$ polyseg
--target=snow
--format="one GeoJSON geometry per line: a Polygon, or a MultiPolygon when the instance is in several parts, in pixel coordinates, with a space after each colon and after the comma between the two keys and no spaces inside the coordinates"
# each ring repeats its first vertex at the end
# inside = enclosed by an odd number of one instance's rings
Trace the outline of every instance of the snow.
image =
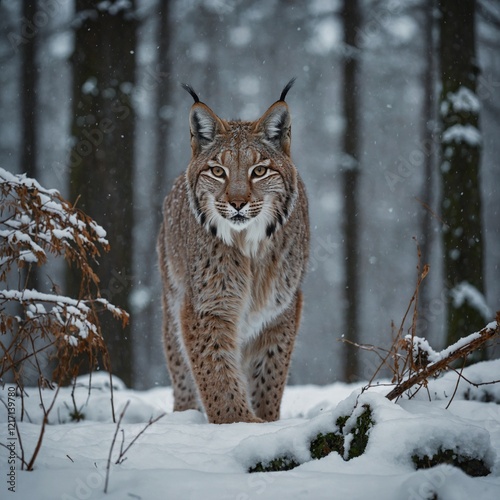
{"type": "Polygon", "coordinates": [[[19,175],[13,174],[6,170],[0,167],[0,180],[11,183],[16,184],[24,185],[28,188],[36,189],[42,193],[46,193],[50,195],[56,195],[60,193],[55,189],[46,189],[41,186],[35,179],[27,177],[26,174],[21,174],[19,175]]]}
{"type": "MultiPolygon", "coordinates": [[[[430,381],[427,393],[420,391],[415,399],[390,402],[383,395],[387,388],[380,386],[361,393],[361,386],[338,383],[327,386],[287,386],[282,407],[282,419],[276,423],[208,425],[205,415],[195,410],[172,413],[173,397],[171,388],[157,388],[142,392],[127,389],[119,379],[113,378],[115,412],[117,417],[129,401],[112,454],[108,494],[103,493],[108,455],[116,428],[111,416],[110,375],[100,372],[93,374],[90,395],[88,376],[77,379],[73,403],[70,388],[61,388],[45,432],[44,441],[33,472],[21,471],[18,463],[15,479],[16,499],[32,499],[34,490],[38,500],[66,499],[179,499],[202,498],[206,500],[233,499],[363,499],[370,498],[390,500],[431,498],[434,494],[441,500],[490,500],[498,497],[500,490],[500,459],[494,451],[500,449],[500,404],[484,402],[485,390],[496,402],[500,401],[500,384],[478,385],[500,379],[500,360],[473,365],[464,370],[464,376],[477,386],[461,380],[453,402],[447,408],[457,383],[457,374],[449,373],[437,380],[430,381]],[[320,460],[310,460],[309,442],[317,433],[333,430],[337,416],[352,414],[343,429],[346,433],[366,404],[370,405],[374,422],[364,454],[347,462],[335,452],[320,460]],[[449,448],[483,460],[493,470],[489,476],[472,478],[455,467],[443,465],[427,470],[414,471],[411,455],[431,455],[441,447],[449,448]],[[302,464],[291,471],[249,474],[248,467],[280,455],[288,455],[302,464]],[[158,421],[149,426],[128,451],[120,464],[116,464],[123,439],[124,448],[140,433],[151,419],[159,417],[158,421]],[[86,416],[81,422],[72,421],[71,415],[76,409],[86,416]]],[[[38,389],[28,387],[24,402],[27,417],[20,422],[21,402],[16,398],[16,414],[25,454],[30,455],[35,445],[43,415],[39,407],[38,389]]],[[[0,411],[0,442],[6,442],[7,414],[0,411]]],[[[54,391],[42,390],[45,406],[50,404],[54,391]]],[[[9,451],[2,447],[0,451],[0,463],[4,469],[9,451]]],[[[1,398],[6,402],[9,388],[8,383],[0,391],[1,398]]],[[[18,452],[19,442],[13,441],[18,452]]]]}
{"type": "Polygon", "coordinates": [[[144,310],[150,305],[152,298],[151,290],[147,287],[143,286],[138,286],[133,290],[129,301],[131,308],[134,312],[139,312],[144,310]]]}
{"type": "Polygon", "coordinates": [[[247,26],[238,26],[233,28],[229,32],[229,39],[231,44],[237,47],[243,47],[248,46],[251,41],[253,37],[251,29],[247,26]]]}
{"type": "Polygon", "coordinates": [[[393,16],[386,20],[385,21],[383,16],[379,19],[382,26],[384,26],[394,37],[398,39],[403,43],[409,43],[417,34],[419,28],[414,19],[408,16],[402,16],[393,16]]]}
{"type": "Polygon", "coordinates": [[[104,0],[97,4],[97,8],[101,11],[107,11],[111,15],[117,15],[121,11],[128,11],[132,9],[132,2],[129,0],[119,0],[112,2],[108,0],[104,0]]]}
{"type": "Polygon", "coordinates": [[[471,284],[466,282],[461,282],[450,291],[453,302],[453,307],[458,309],[466,302],[473,308],[479,312],[486,321],[493,317],[493,313],[487,304],[484,294],[471,284]]]}
{"type": "Polygon", "coordinates": [[[15,290],[0,290],[0,296],[2,300],[15,300],[21,303],[25,301],[38,301],[56,303],[60,305],[68,305],[77,308],[86,314],[89,310],[84,301],[81,301],[61,295],[51,294],[41,292],[34,290],[25,289],[21,291],[15,290]]]}
{"type": "MultiPolygon", "coordinates": [[[[91,310],[90,305],[93,300],[78,300],[65,296],[56,294],[40,292],[36,290],[25,289],[21,291],[17,290],[0,290],[0,305],[7,301],[15,301],[21,304],[28,303],[28,315],[31,319],[36,315],[46,314],[44,306],[39,302],[44,302],[53,306],[50,310],[50,314],[54,316],[59,324],[68,327],[74,327],[73,334],[83,339],[87,338],[90,332],[96,334],[97,330],[96,326],[88,316],[91,310]]],[[[104,298],[98,298],[93,301],[100,304],[107,310],[116,316],[124,316],[128,317],[128,314],[112,304],[104,298]]],[[[67,334],[65,338],[72,346],[77,345],[77,339],[67,334]]]]}
{"type": "Polygon", "coordinates": [[[307,43],[307,47],[310,52],[314,54],[319,54],[326,55],[341,44],[341,33],[338,21],[332,17],[325,17],[316,23],[312,37],[307,43]]]}
{"type": "Polygon", "coordinates": [[[456,124],[447,129],[443,133],[443,142],[446,143],[467,143],[472,146],[476,146],[480,145],[482,141],[482,137],[480,131],[475,127],[469,124],[465,125],[456,124]]]}
{"type": "Polygon", "coordinates": [[[456,93],[447,93],[447,99],[451,104],[454,111],[459,113],[462,112],[466,112],[479,113],[481,107],[480,102],[478,98],[474,92],[467,87],[461,86],[456,93]]]}
{"type": "MultiPolygon", "coordinates": [[[[34,240],[42,241],[51,245],[54,244],[53,238],[60,240],[64,246],[69,241],[78,241],[85,244],[89,242],[85,235],[80,233],[87,231],[87,224],[78,218],[77,214],[69,212],[69,207],[64,205],[57,190],[44,188],[34,179],[28,178],[25,174],[17,175],[12,174],[0,167],[0,183],[9,183],[15,187],[24,186],[33,190],[32,197],[38,197],[40,208],[46,216],[56,215],[58,218],[51,218],[43,225],[32,220],[28,214],[23,211],[16,212],[14,216],[2,222],[7,229],[0,230],[0,238],[7,238],[9,243],[21,242],[31,247],[31,251],[24,252],[21,259],[30,262],[40,262],[40,257],[45,257],[45,252],[34,240]]],[[[88,221],[90,229],[94,231],[97,237],[97,241],[103,245],[107,245],[106,232],[101,226],[94,221],[88,221]]]]}
{"type": "MultiPolygon", "coordinates": [[[[450,356],[482,336],[480,332],[476,332],[467,336],[461,337],[458,341],[439,352],[434,351],[426,339],[406,334],[405,339],[409,342],[413,344],[413,352],[416,360],[420,352],[424,352],[429,363],[429,366],[442,360],[450,356]]],[[[486,329],[494,330],[497,326],[497,322],[493,321],[486,326],[486,329]]]]}

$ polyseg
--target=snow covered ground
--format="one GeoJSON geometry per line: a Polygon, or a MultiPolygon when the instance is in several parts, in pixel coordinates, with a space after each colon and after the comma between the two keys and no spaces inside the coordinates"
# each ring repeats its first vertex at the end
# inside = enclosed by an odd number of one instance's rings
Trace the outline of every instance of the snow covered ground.
{"type": "MultiPolygon", "coordinates": [[[[14,476],[9,476],[9,450],[0,447],[0,498],[48,500],[101,499],[174,499],[234,500],[265,499],[354,499],[413,500],[430,498],[492,500],[500,497],[500,384],[473,386],[462,380],[451,405],[446,409],[455,390],[457,376],[451,373],[429,384],[428,394],[421,390],[413,400],[401,400],[396,404],[384,398],[385,386],[372,389],[359,396],[360,386],[337,383],[329,386],[296,386],[287,388],[282,405],[282,419],[275,423],[214,425],[208,424],[204,415],[196,411],[172,413],[173,400],[170,388],[158,388],[142,392],[127,389],[116,379],[114,401],[117,417],[130,400],[114,445],[107,495],[103,492],[109,451],[117,427],[111,420],[109,378],[103,373],[94,375],[91,394],[88,398],[87,378],[80,379],[75,394],[76,407],[86,417],[80,422],[71,421],[74,410],[70,388],[61,389],[47,426],[42,447],[32,472],[21,471],[17,462],[14,476]],[[367,403],[372,408],[375,425],[371,428],[367,448],[362,456],[346,461],[336,452],[320,460],[310,460],[309,444],[318,432],[332,430],[338,416],[352,413],[357,402],[355,414],[367,403]],[[440,447],[452,449],[469,457],[482,459],[493,471],[487,476],[474,478],[449,465],[441,465],[431,469],[415,471],[411,455],[433,455],[440,447]],[[248,474],[248,467],[281,455],[291,456],[302,465],[290,471],[248,474]],[[152,417],[157,417],[165,411],[167,415],[147,428],[127,452],[124,461],[115,465],[123,438],[126,447],[152,417]],[[9,479],[14,481],[15,493],[9,493],[9,479]]],[[[39,434],[42,417],[37,389],[31,388],[24,400],[26,417],[19,425],[25,456],[29,459],[39,434]]],[[[500,359],[468,367],[464,374],[470,382],[481,383],[500,379],[500,359]]],[[[9,441],[7,411],[3,404],[0,413],[0,442],[13,445],[17,454],[21,452],[19,441],[9,441]]],[[[2,399],[7,405],[9,388],[7,384],[0,393],[2,399]]],[[[49,405],[54,392],[45,390],[44,401],[49,405]]],[[[21,399],[15,399],[15,409],[19,419],[21,412],[21,399]]]]}

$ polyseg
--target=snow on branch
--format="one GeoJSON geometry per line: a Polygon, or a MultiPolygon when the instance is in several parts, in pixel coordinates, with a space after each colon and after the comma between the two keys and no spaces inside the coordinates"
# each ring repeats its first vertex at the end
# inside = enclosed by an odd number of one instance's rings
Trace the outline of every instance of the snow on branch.
{"type": "Polygon", "coordinates": [[[425,384],[428,378],[435,376],[448,368],[457,359],[464,358],[476,350],[495,337],[500,335],[500,311],[497,312],[496,321],[489,323],[486,327],[479,331],[462,338],[454,344],[439,352],[434,351],[425,339],[409,335],[404,338],[408,346],[407,350],[413,354],[413,364],[418,368],[412,376],[401,382],[391,391],[385,396],[390,400],[396,399],[417,384],[425,384]]]}
{"type": "Polygon", "coordinates": [[[105,230],[88,216],[63,199],[57,190],[44,188],[35,180],[22,175],[13,175],[0,167],[0,280],[4,281],[12,266],[22,268],[29,264],[44,264],[47,259],[47,254],[62,255],[68,260],[75,263],[94,283],[98,283],[98,279],[89,265],[89,261],[95,261],[100,255],[99,246],[105,251],[110,250],[105,230]]]}

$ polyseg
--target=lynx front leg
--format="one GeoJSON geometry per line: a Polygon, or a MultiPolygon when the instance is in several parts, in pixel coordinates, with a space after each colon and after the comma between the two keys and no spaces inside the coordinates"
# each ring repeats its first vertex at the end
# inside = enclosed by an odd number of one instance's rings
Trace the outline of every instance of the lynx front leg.
{"type": "Polygon", "coordinates": [[[286,382],[293,347],[300,320],[302,304],[302,296],[300,291],[295,302],[278,318],[276,322],[264,330],[246,349],[244,355],[248,369],[249,390],[251,395],[252,406],[257,416],[267,421],[274,421],[279,419],[281,401],[286,382]]]}
{"type": "Polygon", "coordinates": [[[169,373],[173,387],[174,399],[174,411],[183,411],[191,409],[197,409],[201,410],[193,377],[190,368],[183,355],[180,348],[178,339],[174,330],[176,327],[166,297],[163,295],[163,321],[164,347],[169,373]]]}
{"type": "Polygon", "coordinates": [[[182,313],[182,332],[187,353],[190,359],[191,367],[204,408],[211,423],[254,422],[263,422],[253,412],[250,407],[243,377],[237,366],[238,356],[235,327],[233,323],[218,316],[206,313],[195,313],[191,305],[187,302],[184,306],[182,313]]]}

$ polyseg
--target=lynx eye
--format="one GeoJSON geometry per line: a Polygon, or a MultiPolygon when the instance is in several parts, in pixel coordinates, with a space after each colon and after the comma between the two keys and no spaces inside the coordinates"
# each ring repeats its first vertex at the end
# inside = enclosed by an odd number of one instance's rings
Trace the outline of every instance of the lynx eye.
{"type": "Polygon", "coordinates": [[[221,178],[225,177],[225,171],[222,167],[218,166],[213,166],[215,167],[211,167],[211,173],[216,177],[221,178]]]}
{"type": "Polygon", "coordinates": [[[258,165],[253,169],[252,174],[253,177],[262,177],[267,173],[268,169],[267,167],[260,165],[258,165]]]}

